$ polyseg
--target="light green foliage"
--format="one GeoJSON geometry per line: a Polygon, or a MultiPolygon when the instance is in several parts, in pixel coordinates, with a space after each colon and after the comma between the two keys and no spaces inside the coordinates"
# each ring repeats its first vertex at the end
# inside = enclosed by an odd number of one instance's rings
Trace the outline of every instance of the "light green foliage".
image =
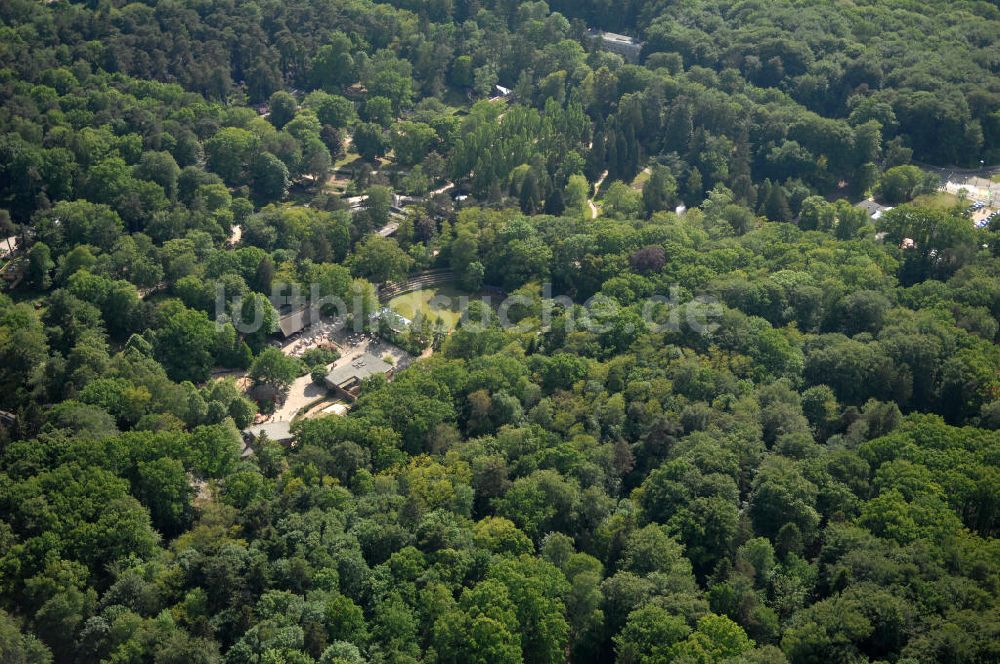
{"type": "Polygon", "coordinates": [[[413,259],[403,252],[394,239],[371,235],[359,246],[352,260],[352,268],[355,274],[376,283],[399,280],[406,276],[413,264],[413,259]]]}
{"type": "Polygon", "coordinates": [[[609,216],[621,219],[626,218],[633,218],[639,214],[643,205],[643,196],[641,192],[632,189],[621,181],[614,181],[608,188],[603,198],[604,213],[609,216]]]}
{"type": "Polygon", "coordinates": [[[274,387],[279,390],[285,390],[299,374],[300,364],[296,359],[286,355],[276,348],[268,347],[263,350],[254,360],[250,367],[249,375],[254,382],[260,384],[266,384],[274,387]]]}

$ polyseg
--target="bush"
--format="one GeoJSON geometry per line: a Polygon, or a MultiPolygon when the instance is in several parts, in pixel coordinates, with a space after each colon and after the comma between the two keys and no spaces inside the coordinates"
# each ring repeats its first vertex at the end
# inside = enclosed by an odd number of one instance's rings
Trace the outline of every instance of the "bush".
{"type": "Polygon", "coordinates": [[[317,364],[311,368],[310,375],[313,382],[318,385],[323,385],[328,371],[325,364],[317,364]]]}
{"type": "Polygon", "coordinates": [[[307,367],[314,367],[317,365],[328,365],[338,360],[341,356],[339,352],[331,348],[326,348],[316,347],[305,350],[301,356],[302,360],[307,367]]]}

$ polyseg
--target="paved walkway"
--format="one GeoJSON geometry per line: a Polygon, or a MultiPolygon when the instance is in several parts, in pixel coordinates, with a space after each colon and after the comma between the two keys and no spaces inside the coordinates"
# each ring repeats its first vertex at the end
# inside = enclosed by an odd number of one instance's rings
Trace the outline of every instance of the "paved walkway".
{"type": "Polygon", "coordinates": [[[454,183],[449,181],[443,186],[430,192],[427,196],[432,197],[436,195],[445,193],[455,187],[454,183]]]}
{"type": "Polygon", "coordinates": [[[593,198],[588,199],[587,201],[591,211],[591,215],[592,219],[597,219],[599,212],[594,200],[598,195],[601,187],[608,175],[608,171],[605,170],[594,185],[594,191],[593,198]]]}
{"type": "Polygon", "coordinates": [[[270,421],[291,421],[299,411],[313,401],[327,394],[325,387],[317,385],[313,382],[310,375],[306,375],[296,379],[289,388],[287,395],[283,404],[276,409],[270,421]]]}

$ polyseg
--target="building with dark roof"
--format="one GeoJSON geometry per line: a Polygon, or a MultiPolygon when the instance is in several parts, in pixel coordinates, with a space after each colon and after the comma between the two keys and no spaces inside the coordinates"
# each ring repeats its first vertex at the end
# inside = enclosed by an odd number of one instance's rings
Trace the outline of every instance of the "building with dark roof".
{"type": "Polygon", "coordinates": [[[856,204],[856,207],[864,210],[873,221],[877,221],[884,213],[894,209],[889,206],[884,206],[869,198],[856,204]]]}
{"type": "Polygon", "coordinates": [[[304,330],[310,323],[311,316],[309,307],[304,307],[281,314],[278,324],[280,334],[285,338],[289,337],[304,330]]]}

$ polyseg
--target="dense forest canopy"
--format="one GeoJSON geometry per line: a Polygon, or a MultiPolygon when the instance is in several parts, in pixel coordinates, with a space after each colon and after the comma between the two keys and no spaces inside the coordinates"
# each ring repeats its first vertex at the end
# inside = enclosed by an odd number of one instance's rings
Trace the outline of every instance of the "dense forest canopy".
{"type": "Polygon", "coordinates": [[[1000,660],[1000,218],[996,203],[943,193],[936,166],[990,177],[1000,159],[1000,8],[986,1],[456,0],[173,0],[158,2],[8,0],[0,4],[0,557],[0,662],[22,664],[547,664],[559,662],[790,664],[879,662],[984,664],[1000,660]],[[411,284],[510,296],[498,308],[476,300],[454,329],[421,313],[401,327],[386,324],[387,297],[411,284]],[[323,315],[347,301],[356,335],[304,350],[280,340],[295,293],[306,293],[323,315]],[[329,380],[362,335],[408,360],[369,378],[329,415],[329,380]],[[294,443],[243,433],[263,419],[289,425],[294,443]],[[634,37],[634,58],[603,48],[601,29],[634,37]]]}
{"type": "MultiPolygon", "coordinates": [[[[719,80],[724,85],[736,73],[752,85],[778,89],[809,110],[825,116],[845,119],[856,125],[875,118],[882,123],[888,140],[898,133],[910,136],[916,159],[932,163],[978,165],[981,159],[995,164],[1000,156],[1000,119],[997,115],[1000,86],[997,23],[1000,13],[995,3],[898,1],[854,3],[752,2],[695,1],[669,2],[663,0],[555,2],[550,7],[591,27],[626,32],[644,41],[643,56],[647,62],[659,62],[658,54],[680,54],[685,67],[702,67],[728,77],[719,80]]],[[[498,12],[516,20],[526,3],[496,3],[498,12]]],[[[516,63],[508,75],[513,80],[521,69],[516,63]]]]}

